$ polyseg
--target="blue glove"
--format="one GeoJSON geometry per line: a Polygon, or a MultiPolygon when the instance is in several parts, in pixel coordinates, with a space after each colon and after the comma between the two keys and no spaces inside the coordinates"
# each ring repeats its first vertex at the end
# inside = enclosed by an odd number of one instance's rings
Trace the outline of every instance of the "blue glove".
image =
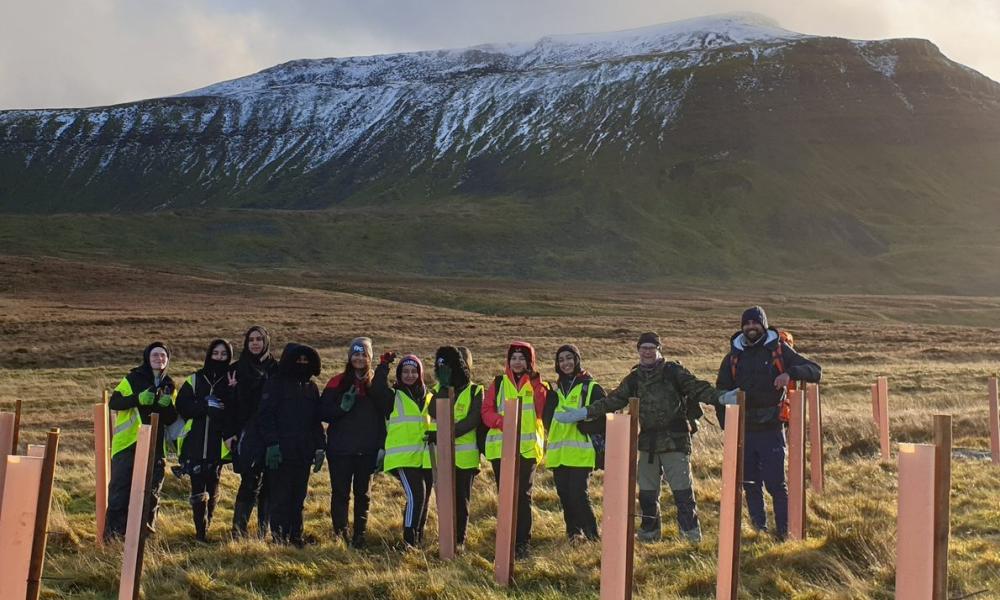
{"type": "Polygon", "coordinates": [[[718,402],[722,405],[734,405],[738,404],[738,389],[734,389],[724,392],[720,397],[718,402]]]}
{"type": "Polygon", "coordinates": [[[561,423],[575,423],[584,420],[587,416],[587,408],[577,408],[562,412],[557,412],[554,416],[555,420],[561,423]]]}
{"type": "Polygon", "coordinates": [[[224,410],[224,404],[218,397],[213,396],[206,397],[207,404],[209,409],[213,409],[217,411],[224,410]]]}

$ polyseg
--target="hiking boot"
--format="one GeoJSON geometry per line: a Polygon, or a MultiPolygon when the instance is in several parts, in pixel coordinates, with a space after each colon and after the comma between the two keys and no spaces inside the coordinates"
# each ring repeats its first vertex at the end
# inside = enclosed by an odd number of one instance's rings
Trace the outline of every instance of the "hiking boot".
{"type": "Polygon", "coordinates": [[[529,555],[529,545],[526,543],[516,545],[515,550],[515,559],[526,559],[529,555]]]}
{"type": "Polygon", "coordinates": [[[653,530],[645,530],[641,529],[637,532],[636,537],[638,541],[645,543],[650,543],[659,541],[661,538],[661,532],[659,528],[653,530]]]}
{"type": "Polygon", "coordinates": [[[684,538],[689,542],[695,544],[701,543],[702,539],[702,533],[699,526],[693,529],[680,532],[684,538]]]}

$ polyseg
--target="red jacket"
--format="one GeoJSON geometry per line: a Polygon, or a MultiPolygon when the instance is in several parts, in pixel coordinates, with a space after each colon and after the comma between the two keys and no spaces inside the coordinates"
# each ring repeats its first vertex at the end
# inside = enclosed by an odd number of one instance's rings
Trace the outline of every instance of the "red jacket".
{"type": "MultiPolygon", "coordinates": [[[[521,341],[515,341],[508,347],[505,374],[518,390],[525,384],[525,379],[530,378],[533,391],[535,415],[539,418],[543,415],[548,389],[535,370],[536,358],[534,349],[532,345],[521,341]],[[528,356],[528,371],[519,377],[515,376],[510,367],[510,355],[516,350],[524,350],[528,356]],[[533,377],[527,373],[534,373],[533,377]]],[[[481,420],[489,428],[502,430],[503,424],[503,416],[499,414],[496,407],[497,390],[497,379],[495,378],[485,394],[481,408],[481,420]]]]}

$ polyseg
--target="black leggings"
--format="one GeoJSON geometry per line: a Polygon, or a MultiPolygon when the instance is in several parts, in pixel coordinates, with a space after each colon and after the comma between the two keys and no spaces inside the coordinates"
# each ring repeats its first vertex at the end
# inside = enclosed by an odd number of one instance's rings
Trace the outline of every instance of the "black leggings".
{"type": "Polygon", "coordinates": [[[331,516],[335,535],[346,537],[348,530],[348,508],[352,490],[354,495],[354,531],[353,535],[355,539],[363,537],[365,533],[370,502],[369,492],[371,479],[375,466],[377,453],[356,455],[328,455],[328,461],[331,483],[331,516]]]}
{"type": "Polygon", "coordinates": [[[404,542],[413,545],[419,543],[422,538],[428,512],[433,484],[433,473],[431,469],[417,468],[400,468],[395,470],[395,474],[402,484],[406,499],[406,503],[403,513],[403,524],[404,542]]]}

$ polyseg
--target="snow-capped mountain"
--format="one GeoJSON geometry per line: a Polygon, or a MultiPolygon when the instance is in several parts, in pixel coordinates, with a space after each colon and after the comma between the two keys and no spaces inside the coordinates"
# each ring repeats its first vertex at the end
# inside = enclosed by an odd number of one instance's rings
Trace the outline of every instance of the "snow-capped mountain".
{"type": "Polygon", "coordinates": [[[703,193],[685,173],[708,174],[730,194],[761,186],[740,165],[767,170],[780,167],[784,148],[798,159],[803,145],[937,144],[944,119],[951,129],[996,141],[1000,130],[1000,85],[945,58],[932,44],[920,40],[852,41],[795,34],[758,15],[739,14],[699,18],[622,32],[545,37],[532,44],[486,45],[471,48],[364,57],[292,61],[249,76],[170,97],[99,108],[0,111],[0,209],[17,211],[144,210],[191,206],[322,207],[346,201],[364,203],[460,196],[522,195],[548,197],[589,191],[597,196],[618,188],[648,199],[703,193]]]}

